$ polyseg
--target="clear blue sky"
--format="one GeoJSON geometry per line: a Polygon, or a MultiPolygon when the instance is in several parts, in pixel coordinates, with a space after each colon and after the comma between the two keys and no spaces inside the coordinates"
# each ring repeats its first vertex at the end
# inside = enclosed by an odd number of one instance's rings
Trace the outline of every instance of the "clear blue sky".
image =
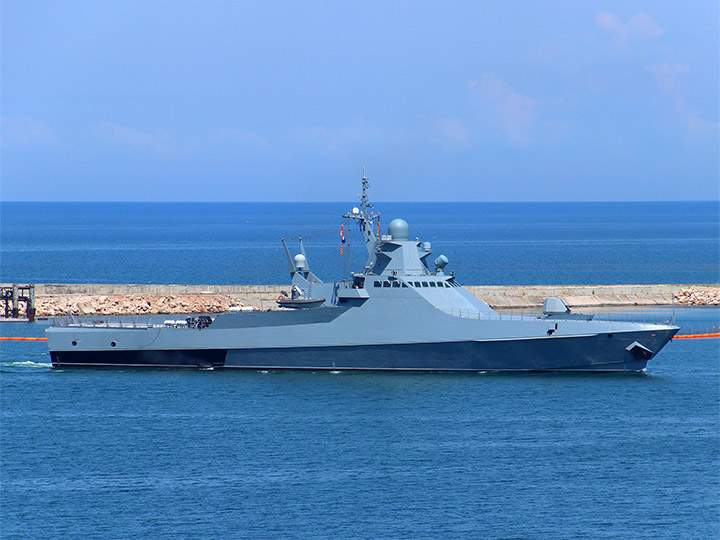
{"type": "Polygon", "coordinates": [[[367,166],[376,200],[417,201],[509,201],[718,200],[719,13],[717,0],[669,1],[340,2],[58,1],[2,0],[2,200],[213,201],[346,201],[356,198],[363,164],[367,166]]]}

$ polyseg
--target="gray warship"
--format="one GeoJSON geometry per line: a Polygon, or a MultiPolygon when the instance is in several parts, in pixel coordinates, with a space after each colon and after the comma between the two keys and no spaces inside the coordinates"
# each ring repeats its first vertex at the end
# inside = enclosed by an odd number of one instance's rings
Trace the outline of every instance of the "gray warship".
{"type": "Polygon", "coordinates": [[[300,240],[300,253],[292,257],[284,239],[283,244],[291,275],[290,292],[278,301],[281,309],[270,311],[231,312],[188,318],[184,321],[146,322],[67,320],[55,321],[46,333],[53,366],[193,368],[226,368],[264,370],[476,371],[559,371],[610,372],[641,371],[680,329],[674,325],[594,320],[592,315],[573,313],[561,298],[546,298],[541,314],[512,316],[498,313],[461,286],[452,273],[445,273],[448,260],[443,254],[432,260],[430,243],[411,239],[409,226],[402,218],[390,221],[386,234],[379,234],[379,218],[368,198],[368,178],[363,174],[360,205],[343,216],[344,222],[358,225],[368,252],[363,270],[337,282],[323,282],[310,269],[307,254],[300,240]]]}

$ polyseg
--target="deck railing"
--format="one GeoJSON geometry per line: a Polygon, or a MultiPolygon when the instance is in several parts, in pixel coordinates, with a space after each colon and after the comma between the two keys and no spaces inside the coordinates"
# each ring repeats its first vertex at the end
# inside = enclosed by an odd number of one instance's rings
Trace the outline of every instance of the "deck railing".
{"type": "MultiPolygon", "coordinates": [[[[59,327],[102,328],[133,329],[164,328],[192,328],[183,319],[171,320],[152,319],[137,317],[126,317],[120,316],[107,318],[67,316],[50,319],[50,326],[59,327]]],[[[537,312],[528,311],[508,312],[499,311],[493,312],[484,312],[474,309],[448,308],[438,308],[443,312],[455,317],[466,319],[494,321],[503,321],[540,320],[541,314],[537,312]]],[[[661,325],[674,324],[674,312],[672,317],[663,316],[657,313],[622,313],[600,312],[595,314],[593,321],[630,322],[661,325]]],[[[584,319],[578,318],[572,320],[581,321],[584,319]]],[[[546,320],[564,320],[551,318],[546,320]]]]}
{"type": "MultiPolygon", "coordinates": [[[[541,320],[541,313],[522,311],[517,312],[509,311],[484,312],[472,309],[448,308],[438,308],[442,311],[454,317],[481,320],[503,320],[507,321],[514,320],[541,320]]],[[[629,323],[633,322],[638,323],[661,325],[675,325],[674,311],[671,317],[663,316],[657,313],[634,313],[600,312],[593,314],[592,321],[601,321],[629,323]]],[[[543,319],[544,321],[553,320],[562,321],[562,317],[543,319]]],[[[576,318],[572,318],[573,321],[581,322],[590,319],[576,318]]]]}
{"type": "Polygon", "coordinates": [[[89,320],[86,318],[77,318],[71,317],[52,318],[50,326],[55,327],[101,328],[137,329],[158,328],[167,327],[166,323],[159,321],[139,320],[135,318],[130,319],[126,318],[115,320],[89,320]]]}
{"type": "Polygon", "coordinates": [[[536,312],[511,312],[507,313],[499,312],[484,312],[474,309],[448,308],[438,308],[442,311],[450,315],[455,317],[482,320],[537,320],[540,314],[536,312]]]}

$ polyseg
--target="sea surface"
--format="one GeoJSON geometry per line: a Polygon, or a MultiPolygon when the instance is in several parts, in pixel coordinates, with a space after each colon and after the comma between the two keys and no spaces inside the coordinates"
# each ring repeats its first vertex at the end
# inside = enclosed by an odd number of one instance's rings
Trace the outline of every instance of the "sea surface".
{"type": "MultiPolygon", "coordinates": [[[[181,539],[185,538],[332,539],[712,539],[720,537],[720,339],[681,339],[667,345],[642,374],[448,374],[52,369],[45,342],[0,341],[0,537],[4,539],[181,539]]],[[[47,282],[285,283],[288,271],[277,238],[306,234],[311,268],[325,279],[346,273],[348,262],[339,256],[339,214],[346,205],[162,205],[2,203],[0,281],[47,282]]],[[[410,221],[411,234],[432,242],[437,254],[447,254],[461,282],[472,284],[718,282],[718,205],[708,203],[580,204],[576,205],[449,204],[381,205],[384,223],[399,215],[410,221]]],[[[598,317],[674,321],[687,333],[718,331],[720,308],[602,310],[598,317]]],[[[2,336],[42,336],[46,322],[0,324],[2,336]]]]}
{"type": "MultiPolygon", "coordinates": [[[[359,232],[351,223],[346,225],[348,245],[340,256],[341,215],[351,209],[353,203],[4,203],[0,203],[0,279],[5,282],[72,283],[282,284],[288,281],[288,265],[279,239],[304,237],[311,270],[324,280],[336,280],[362,268],[366,251],[359,232]]],[[[377,203],[383,231],[392,218],[401,217],[410,223],[411,236],[431,243],[435,256],[445,254],[451,261],[446,271],[454,271],[459,282],[470,285],[713,283],[720,282],[720,205],[716,202],[644,203],[377,203]]],[[[289,241],[293,254],[298,253],[297,240],[289,241]]]]}
{"type": "MultiPolygon", "coordinates": [[[[44,342],[0,342],[2,489],[1,532],[2,539],[174,539],[183,538],[534,539],[712,539],[720,537],[719,339],[675,339],[651,362],[645,374],[445,374],[52,369],[44,342]]],[[[718,325],[719,308],[676,309],[676,322],[685,329],[718,325]]],[[[43,328],[26,323],[15,326],[14,334],[40,335],[43,328]]],[[[655,310],[654,315],[669,317],[672,313],[655,310]]]]}

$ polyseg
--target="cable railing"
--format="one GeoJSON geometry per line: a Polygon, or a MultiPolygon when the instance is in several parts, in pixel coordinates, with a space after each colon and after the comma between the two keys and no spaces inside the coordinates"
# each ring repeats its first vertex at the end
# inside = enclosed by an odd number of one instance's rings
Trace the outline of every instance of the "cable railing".
{"type": "Polygon", "coordinates": [[[183,319],[168,319],[162,320],[155,318],[151,319],[135,317],[119,317],[115,319],[108,318],[102,319],[71,316],[65,317],[53,318],[50,322],[50,327],[91,328],[126,329],[174,328],[184,328],[188,329],[205,328],[211,324],[213,319],[201,316],[198,320],[194,317],[190,317],[183,319]]]}
{"type": "Polygon", "coordinates": [[[475,309],[466,309],[450,307],[451,308],[438,308],[443,312],[455,317],[480,320],[536,320],[540,317],[538,313],[520,312],[515,313],[515,312],[506,313],[500,312],[485,312],[475,309]]]}
{"type": "Polygon", "coordinates": [[[443,312],[458,318],[493,321],[516,321],[531,320],[558,321],[569,320],[576,322],[602,321],[613,323],[638,323],[654,325],[675,325],[675,320],[674,314],[666,316],[656,313],[616,313],[604,312],[592,314],[573,313],[568,317],[557,316],[543,317],[543,313],[523,311],[504,311],[484,312],[474,309],[452,308],[438,308],[443,312]]]}
{"type": "MultiPolygon", "coordinates": [[[[73,317],[55,318],[51,320],[51,327],[93,328],[141,329],[169,327],[163,322],[144,320],[139,320],[134,318],[130,320],[126,319],[112,320],[94,320],[80,319],[73,317]]],[[[173,321],[173,328],[176,322],[173,321]]]]}
{"type": "MultiPolygon", "coordinates": [[[[573,314],[565,319],[561,316],[551,317],[543,317],[542,313],[535,311],[501,311],[486,312],[471,308],[439,307],[440,311],[457,318],[490,321],[556,321],[571,320],[575,322],[581,322],[590,320],[620,323],[638,323],[660,325],[675,325],[675,313],[639,313],[597,312],[593,314],[573,314]]],[[[199,321],[190,319],[165,319],[142,317],[130,317],[124,316],[104,318],[90,317],[78,317],[77,316],[58,317],[50,319],[50,326],[57,327],[135,329],[164,328],[195,328],[199,321]]]]}

